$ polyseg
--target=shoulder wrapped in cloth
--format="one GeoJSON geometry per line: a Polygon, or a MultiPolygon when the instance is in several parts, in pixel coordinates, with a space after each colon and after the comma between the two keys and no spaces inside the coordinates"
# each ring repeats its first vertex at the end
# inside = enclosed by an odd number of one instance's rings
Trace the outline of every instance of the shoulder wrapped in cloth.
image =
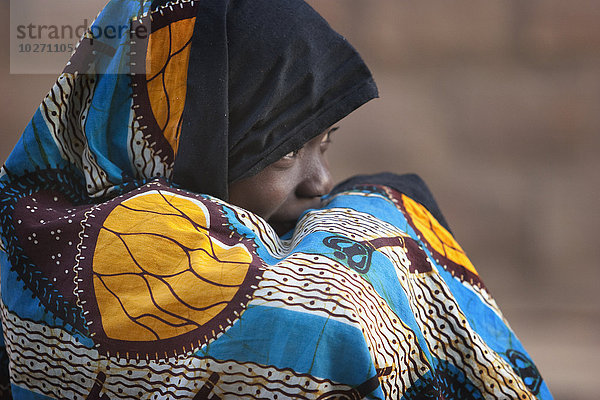
{"type": "Polygon", "coordinates": [[[537,370],[505,322],[471,264],[453,239],[424,186],[415,177],[374,177],[347,182],[323,209],[306,213],[291,236],[282,241],[261,218],[226,203],[228,183],[255,173],[298,147],[377,94],[371,75],[354,49],[302,1],[261,0],[144,2],[113,0],[106,6],[30,122],[0,174],[1,291],[0,396],[21,399],[76,398],[80,399],[373,398],[551,398],[537,370]],[[106,25],[130,26],[132,34],[122,37],[95,37],[106,25]]]}

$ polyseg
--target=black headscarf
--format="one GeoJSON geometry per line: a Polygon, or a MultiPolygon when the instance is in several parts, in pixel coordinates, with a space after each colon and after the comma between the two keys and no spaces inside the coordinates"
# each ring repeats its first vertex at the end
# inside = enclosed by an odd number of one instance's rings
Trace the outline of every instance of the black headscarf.
{"type": "Polygon", "coordinates": [[[211,194],[227,200],[227,183],[253,175],[291,151],[297,149],[367,101],[377,96],[377,89],[368,69],[355,49],[303,0],[232,0],[228,1],[201,1],[196,19],[189,63],[188,86],[178,153],[174,165],[173,181],[189,190],[211,194]]]}

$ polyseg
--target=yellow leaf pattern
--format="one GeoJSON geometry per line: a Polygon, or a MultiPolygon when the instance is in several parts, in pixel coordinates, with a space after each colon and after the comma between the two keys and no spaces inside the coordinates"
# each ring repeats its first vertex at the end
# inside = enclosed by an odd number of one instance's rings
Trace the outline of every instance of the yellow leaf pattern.
{"type": "Polygon", "coordinates": [[[246,278],[253,258],[244,244],[226,245],[208,234],[210,223],[209,211],[203,203],[171,193],[154,191],[133,197],[118,204],[109,214],[99,232],[93,260],[93,285],[104,332],[108,338],[129,341],[143,341],[165,339],[187,333],[202,326],[217,316],[239,291],[246,278]]]}

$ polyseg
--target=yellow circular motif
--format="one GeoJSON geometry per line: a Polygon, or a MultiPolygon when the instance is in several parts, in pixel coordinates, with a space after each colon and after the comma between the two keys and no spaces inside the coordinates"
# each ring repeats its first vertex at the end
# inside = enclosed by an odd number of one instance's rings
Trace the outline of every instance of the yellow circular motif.
{"type": "Polygon", "coordinates": [[[207,325],[225,309],[240,290],[247,277],[253,258],[246,246],[242,243],[227,245],[210,235],[210,214],[203,202],[166,191],[150,191],[125,200],[112,209],[100,228],[93,256],[93,288],[104,334],[110,339],[135,342],[159,340],[173,338],[207,325]]]}

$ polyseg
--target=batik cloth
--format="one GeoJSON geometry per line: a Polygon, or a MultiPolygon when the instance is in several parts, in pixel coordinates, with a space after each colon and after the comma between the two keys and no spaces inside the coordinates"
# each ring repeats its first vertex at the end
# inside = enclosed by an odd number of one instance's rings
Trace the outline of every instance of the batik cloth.
{"type": "MultiPolygon", "coordinates": [[[[509,327],[475,269],[449,231],[420,203],[391,187],[359,185],[331,196],[325,208],[307,211],[292,234],[282,241],[260,217],[215,198],[170,187],[163,181],[152,181],[99,204],[82,205],[78,192],[47,186],[45,176],[30,176],[33,189],[18,195],[19,186],[8,188],[18,200],[13,203],[14,230],[7,234],[12,242],[2,256],[2,317],[13,398],[145,399],[168,398],[213,399],[239,398],[382,399],[545,399],[552,398],[533,363],[509,327]]],[[[68,176],[63,176],[63,188],[71,188],[68,176]]]]}

